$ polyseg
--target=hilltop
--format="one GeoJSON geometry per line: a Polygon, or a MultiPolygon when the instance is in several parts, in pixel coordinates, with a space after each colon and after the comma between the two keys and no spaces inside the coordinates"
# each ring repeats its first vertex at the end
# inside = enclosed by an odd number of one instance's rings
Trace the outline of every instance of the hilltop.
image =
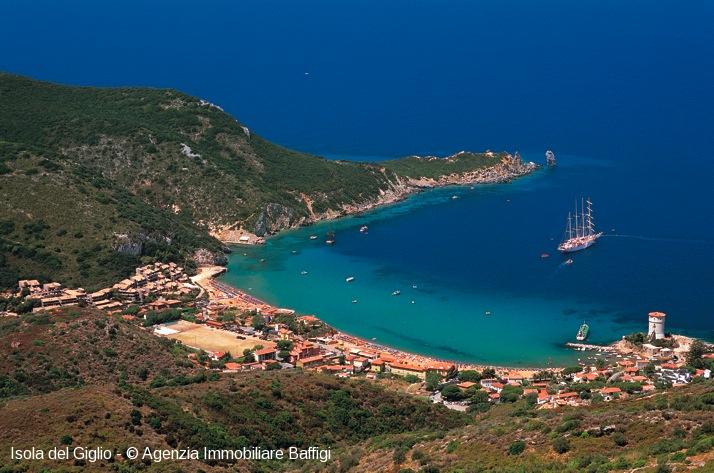
{"type": "Polygon", "coordinates": [[[42,82],[8,74],[0,74],[0,267],[0,287],[8,287],[21,277],[61,280],[66,284],[94,289],[126,275],[141,262],[176,261],[191,269],[197,263],[221,263],[224,249],[220,241],[237,228],[262,237],[290,227],[360,211],[399,200],[425,186],[448,183],[505,181],[534,170],[507,153],[474,153],[442,159],[407,159],[375,164],[328,160],[282,147],[265,140],[214,104],[170,89],[73,87],[42,82]]]}

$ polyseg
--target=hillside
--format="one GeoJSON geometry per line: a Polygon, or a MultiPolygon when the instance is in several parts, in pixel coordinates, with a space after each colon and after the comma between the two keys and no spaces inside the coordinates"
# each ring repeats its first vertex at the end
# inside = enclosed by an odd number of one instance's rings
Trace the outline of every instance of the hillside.
{"type": "MultiPolygon", "coordinates": [[[[47,448],[58,445],[101,445],[120,454],[130,445],[157,448],[241,448],[245,446],[272,448],[319,446],[333,449],[330,462],[241,462],[234,464],[196,460],[180,463],[183,471],[226,471],[425,472],[526,472],[687,471],[714,467],[714,382],[704,381],[671,391],[623,401],[603,402],[584,408],[539,409],[527,399],[496,405],[485,411],[462,414],[400,392],[403,381],[341,380],[328,375],[292,370],[228,374],[203,370],[188,361],[189,350],[141,329],[140,324],[90,310],[69,309],[56,316],[39,315],[0,320],[0,442],[0,451],[7,452],[10,446],[47,448]]],[[[129,462],[122,458],[115,462],[63,463],[63,471],[176,471],[176,463],[129,462]]],[[[23,461],[12,463],[1,457],[0,471],[40,471],[42,467],[57,468],[57,463],[23,461]]]]}
{"type": "Polygon", "coordinates": [[[59,280],[66,284],[94,289],[119,279],[142,261],[177,261],[190,268],[197,262],[221,262],[223,253],[218,237],[228,230],[241,228],[260,236],[326,218],[332,218],[398,200],[419,189],[412,177],[451,175],[452,180],[465,172],[494,168],[502,171],[501,181],[529,172],[529,168],[500,170],[507,153],[472,154],[466,159],[407,159],[378,164],[331,161],[280,147],[261,138],[217,106],[171,89],[68,87],[0,73],[0,287],[11,286],[20,277],[59,280]]]}
{"type": "MultiPolygon", "coordinates": [[[[421,400],[386,390],[373,383],[362,381],[342,381],[330,376],[298,371],[256,372],[229,375],[196,368],[187,358],[188,350],[166,339],[157,337],[140,328],[139,324],[89,310],[66,310],[60,315],[47,316],[43,314],[14,319],[0,319],[0,435],[0,471],[38,471],[41,463],[23,462],[12,470],[1,470],[9,447],[48,447],[61,444],[84,445],[100,444],[120,452],[129,445],[147,445],[154,448],[191,447],[240,448],[247,445],[268,448],[316,445],[333,448],[342,462],[353,462],[350,446],[377,436],[390,436],[405,431],[421,432],[427,436],[467,424],[467,417],[421,400]]],[[[183,465],[191,471],[228,471],[227,464],[209,465],[196,462],[183,465]]],[[[65,471],[105,471],[112,468],[107,462],[100,464],[77,465],[65,471]]],[[[141,462],[123,465],[114,471],[141,471],[141,462]]],[[[290,464],[272,464],[266,469],[249,471],[275,471],[287,468],[290,464]]],[[[165,471],[166,465],[153,465],[157,471],[165,471]]],[[[248,471],[248,465],[241,463],[239,471],[248,471]]],[[[47,462],[45,466],[56,467],[57,463],[47,462]]]]}

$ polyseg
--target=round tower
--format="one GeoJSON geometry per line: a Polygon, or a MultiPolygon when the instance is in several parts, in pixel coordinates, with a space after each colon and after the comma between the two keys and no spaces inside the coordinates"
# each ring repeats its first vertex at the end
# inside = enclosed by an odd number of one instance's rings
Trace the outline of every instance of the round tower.
{"type": "Polygon", "coordinates": [[[665,338],[665,320],[666,314],[662,312],[650,312],[648,315],[649,326],[648,333],[648,338],[653,339],[661,339],[665,338]]]}

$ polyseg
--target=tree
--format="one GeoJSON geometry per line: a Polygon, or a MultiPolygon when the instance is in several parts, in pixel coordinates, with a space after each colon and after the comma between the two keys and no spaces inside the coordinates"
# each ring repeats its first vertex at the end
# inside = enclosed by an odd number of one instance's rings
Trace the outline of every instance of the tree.
{"type": "Polygon", "coordinates": [[[426,375],[426,389],[429,391],[435,391],[437,388],[441,380],[441,378],[437,372],[433,371],[429,371],[426,375]]]}
{"type": "Polygon", "coordinates": [[[289,340],[280,340],[278,341],[277,342],[277,348],[280,350],[290,351],[291,350],[293,346],[293,342],[289,340]]]}
{"type": "Polygon", "coordinates": [[[694,340],[690,346],[690,348],[686,356],[686,364],[695,368],[702,368],[704,365],[703,360],[703,356],[705,352],[705,347],[703,343],[699,340],[694,340]]]}
{"type": "Polygon", "coordinates": [[[412,384],[420,382],[422,380],[417,376],[412,374],[408,374],[404,376],[405,381],[406,381],[410,384],[412,384]]]}
{"type": "Polygon", "coordinates": [[[482,378],[487,379],[495,378],[496,377],[496,373],[494,369],[489,367],[490,368],[486,368],[482,373],[482,378]]]}
{"type": "Polygon", "coordinates": [[[442,389],[442,396],[445,400],[450,401],[459,401],[463,399],[463,394],[458,386],[453,384],[449,384],[442,389]]]}
{"type": "Polygon", "coordinates": [[[481,378],[481,374],[477,371],[473,370],[463,370],[465,371],[460,371],[458,376],[460,381],[462,381],[479,382],[481,378]]]}
{"type": "Polygon", "coordinates": [[[508,402],[512,403],[517,401],[523,393],[523,389],[519,386],[507,385],[503,387],[503,388],[500,394],[500,400],[503,402],[508,402]]]}
{"type": "Polygon", "coordinates": [[[257,330],[262,330],[265,326],[265,321],[264,317],[260,314],[256,313],[252,318],[252,327],[257,330]]]}
{"type": "Polygon", "coordinates": [[[599,370],[601,370],[605,368],[606,363],[604,359],[602,358],[598,358],[595,363],[596,368],[599,370]]]}

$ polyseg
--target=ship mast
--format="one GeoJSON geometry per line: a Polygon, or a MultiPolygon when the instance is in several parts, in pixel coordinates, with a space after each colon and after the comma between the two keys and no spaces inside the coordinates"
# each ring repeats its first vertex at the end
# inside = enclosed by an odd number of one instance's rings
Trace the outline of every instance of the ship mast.
{"type": "Polygon", "coordinates": [[[581,197],[581,223],[582,227],[581,236],[589,236],[589,233],[587,232],[586,225],[585,216],[584,199],[585,198],[581,197]]]}
{"type": "Polygon", "coordinates": [[[572,217],[570,212],[569,211],[568,218],[568,228],[567,230],[568,234],[568,239],[572,239],[572,217]]]}
{"type": "Polygon", "coordinates": [[[586,202],[587,204],[587,217],[588,231],[589,235],[593,235],[595,233],[594,228],[591,205],[592,204],[589,198],[588,198],[586,202]]]}
{"type": "Polygon", "coordinates": [[[578,213],[577,200],[575,203],[575,210],[574,214],[575,222],[575,236],[576,238],[580,237],[580,228],[578,220],[578,213]]]}

